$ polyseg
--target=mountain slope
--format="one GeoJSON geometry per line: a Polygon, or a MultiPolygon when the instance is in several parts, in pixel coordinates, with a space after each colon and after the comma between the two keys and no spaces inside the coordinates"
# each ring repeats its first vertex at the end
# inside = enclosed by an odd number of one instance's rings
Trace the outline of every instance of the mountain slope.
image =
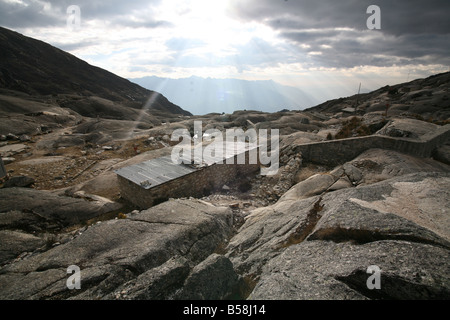
{"type": "Polygon", "coordinates": [[[157,93],[143,88],[129,81],[103,69],[93,66],[82,60],[70,54],[41,41],[24,36],[16,32],[0,27],[0,88],[9,89],[24,92],[31,95],[41,95],[74,94],[82,96],[94,96],[109,100],[127,107],[139,109],[151,98],[151,104],[147,106],[149,111],[162,112],[173,114],[189,115],[191,114],[169,101],[163,96],[157,93]]]}
{"type": "Polygon", "coordinates": [[[336,114],[344,110],[350,110],[354,109],[354,113],[361,115],[373,112],[386,112],[386,108],[390,115],[402,114],[406,114],[427,119],[444,121],[450,119],[450,72],[430,76],[424,79],[418,79],[405,83],[390,86],[386,86],[372,92],[348,97],[330,100],[321,104],[305,110],[311,112],[320,112],[332,115],[336,114]]]}
{"type": "Polygon", "coordinates": [[[235,79],[218,79],[194,77],[175,79],[160,78],[153,76],[149,77],[138,78],[130,80],[146,88],[159,91],[177,104],[188,110],[194,114],[204,114],[216,112],[220,112],[232,113],[233,111],[247,109],[269,112],[275,112],[284,109],[291,109],[296,110],[317,104],[316,100],[297,88],[282,85],[270,80],[266,81],[251,81],[235,79]]]}

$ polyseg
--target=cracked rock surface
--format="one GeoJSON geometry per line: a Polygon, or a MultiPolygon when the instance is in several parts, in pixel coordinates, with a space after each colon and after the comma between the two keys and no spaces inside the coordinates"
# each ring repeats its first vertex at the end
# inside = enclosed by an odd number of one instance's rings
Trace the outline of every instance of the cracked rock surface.
{"type": "Polygon", "coordinates": [[[383,240],[360,245],[354,245],[348,242],[342,243],[319,241],[307,241],[301,244],[290,247],[280,255],[269,262],[265,267],[260,280],[249,298],[256,299],[354,299],[448,299],[450,292],[450,284],[448,260],[450,257],[448,249],[437,246],[413,242],[383,240]],[[365,272],[370,265],[377,265],[381,270],[380,277],[381,289],[369,290],[366,283],[370,275],[365,272]]]}
{"type": "Polygon", "coordinates": [[[207,201],[194,199],[173,199],[146,210],[129,212],[121,219],[108,220],[81,227],[73,231],[63,231],[83,219],[98,216],[105,204],[100,197],[72,198],[52,193],[20,188],[4,189],[13,196],[0,199],[6,212],[0,214],[1,263],[0,274],[0,299],[118,299],[122,300],[217,299],[448,299],[450,290],[450,214],[450,171],[448,166],[435,160],[418,158],[387,150],[371,149],[351,161],[332,169],[314,174],[294,185],[275,204],[255,208],[244,214],[237,208],[212,204],[207,201]],[[81,290],[68,290],[66,283],[68,278],[67,267],[77,265],[81,270],[81,290]],[[369,290],[367,267],[376,265],[380,270],[381,289],[369,290]],[[48,231],[52,229],[63,232],[53,235],[48,231]]]}
{"type": "Polygon", "coordinates": [[[273,206],[256,210],[248,217],[236,236],[230,242],[228,255],[238,271],[253,279],[257,283],[250,296],[251,299],[418,299],[448,299],[450,295],[450,245],[448,234],[450,228],[449,207],[450,174],[439,172],[422,172],[404,175],[373,184],[323,193],[304,199],[295,200],[291,197],[283,199],[273,206]],[[377,265],[381,270],[381,290],[372,291],[367,288],[366,281],[370,275],[365,270],[372,265],[377,265]]]}
{"type": "MultiPolygon", "coordinates": [[[[0,299],[99,299],[120,296],[124,290],[128,296],[144,297],[167,298],[181,287],[189,274],[191,268],[204,260],[215,251],[218,246],[229,238],[233,230],[233,214],[230,208],[218,208],[200,201],[190,200],[173,200],[134,215],[127,219],[111,220],[88,227],[82,234],[66,243],[41,253],[37,253],[17,262],[6,265],[0,271],[0,299]],[[81,290],[68,290],[66,286],[67,268],[73,264],[81,268],[81,290]],[[161,291],[142,292],[142,283],[150,282],[160,285],[161,291]],[[141,283],[131,289],[116,290],[133,279],[141,283]],[[177,261],[170,260],[175,257],[179,257],[177,261]]],[[[230,277],[235,281],[238,277],[231,267],[230,277]]],[[[192,294],[187,288],[179,298],[192,294]]],[[[222,298],[220,288],[217,288],[216,297],[222,298]]],[[[229,294],[227,288],[223,294],[229,294]]]]}

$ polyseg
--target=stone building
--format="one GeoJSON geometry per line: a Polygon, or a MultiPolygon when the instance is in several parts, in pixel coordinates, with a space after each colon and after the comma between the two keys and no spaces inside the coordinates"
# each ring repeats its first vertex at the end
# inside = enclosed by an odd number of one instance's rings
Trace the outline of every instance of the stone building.
{"type": "Polygon", "coordinates": [[[121,196],[128,201],[142,209],[148,208],[172,198],[191,197],[201,197],[210,193],[214,190],[220,190],[224,185],[241,177],[259,173],[260,168],[260,164],[258,156],[255,163],[249,155],[253,152],[257,155],[258,147],[241,146],[231,150],[227,150],[221,159],[203,159],[202,163],[194,164],[194,160],[191,164],[177,164],[172,161],[171,156],[163,157],[151,160],[138,164],[122,168],[115,171],[117,175],[120,189],[121,196]],[[240,161],[245,156],[245,162],[240,161]]]}

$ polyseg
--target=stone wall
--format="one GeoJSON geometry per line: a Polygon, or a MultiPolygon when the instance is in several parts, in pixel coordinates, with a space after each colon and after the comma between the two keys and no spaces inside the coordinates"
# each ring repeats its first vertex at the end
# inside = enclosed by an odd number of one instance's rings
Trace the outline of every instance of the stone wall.
{"type": "MultiPolygon", "coordinates": [[[[177,179],[172,180],[147,190],[136,184],[120,176],[117,176],[122,197],[142,209],[146,209],[172,198],[193,197],[201,197],[210,193],[214,190],[220,190],[224,184],[244,176],[258,173],[260,169],[260,164],[248,164],[248,153],[246,153],[246,164],[214,164],[200,169],[177,179]]],[[[234,160],[234,163],[237,163],[237,155],[234,160]]]]}
{"type": "Polygon", "coordinates": [[[304,161],[327,165],[334,166],[344,163],[353,159],[365,151],[375,148],[394,150],[399,152],[421,157],[430,157],[435,149],[450,139],[450,124],[440,128],[435,132],[424,137],[420,140],[401,138],[396,138],[378,135],[351,138],[336,140],[312,143],[296,146],[295,151],[301,153],[304,161]]]}

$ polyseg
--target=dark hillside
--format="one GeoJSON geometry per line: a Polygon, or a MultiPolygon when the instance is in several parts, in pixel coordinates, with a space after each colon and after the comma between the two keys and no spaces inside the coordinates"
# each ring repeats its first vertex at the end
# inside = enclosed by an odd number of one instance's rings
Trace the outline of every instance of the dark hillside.
{"type": "MultiPolygon", "coordinates": [[[[149,111],[165,112],[173,114],[190,115],[190,113],[170,102],[163,96],[150,90],[145,89],[140,86],[103,69],[93,66],[82,60],[70,54],[41,41],[24,36],[16,32],[0,27],[0,88],[10,89],[27,93],[31,95],[43,95],[74,94],[86,97],[94,96],[109,100],[127,107],[141,109],[152,96],[152,102],[148,107],[149,111]]],[[[74,107],[68,103],[69,108],[74,107]]]]}

